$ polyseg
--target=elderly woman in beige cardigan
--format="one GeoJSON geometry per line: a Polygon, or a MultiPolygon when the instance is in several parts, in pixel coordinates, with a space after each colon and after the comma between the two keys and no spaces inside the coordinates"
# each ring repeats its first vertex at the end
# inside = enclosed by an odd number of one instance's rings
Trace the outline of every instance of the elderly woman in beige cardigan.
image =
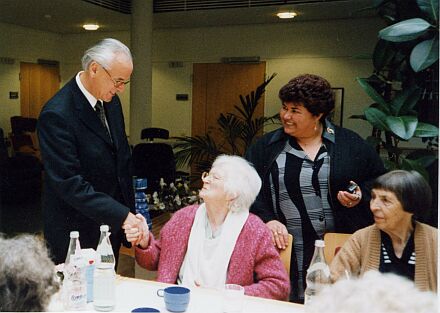
{"type": "Polygon", "coordinates": [[[337,280],[341,277],[345,276],[347,271],[355,276],[359,276],[370,270],[378,270],[383,273],[390,272],[403,276],[413,281],[420,290],[426,290],[437,291],[437,250],[438,244],[437,229],[416,220],[424,216],[431,206],[431,189],[421,175],[414,171],[395,170],[379,177],[373,185],[370,208],[374,216],[375,223],[354,233],[337,254],[333,260],[330,267],[333,280],[337,280]]]}

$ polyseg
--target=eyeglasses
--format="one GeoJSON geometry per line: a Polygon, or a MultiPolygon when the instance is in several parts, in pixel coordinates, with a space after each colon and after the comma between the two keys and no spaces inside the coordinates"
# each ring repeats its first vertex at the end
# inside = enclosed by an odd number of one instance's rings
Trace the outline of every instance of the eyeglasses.
{"type": "Polygon", "coordinates": [[[125,81],[121,80],[117,80],[113,79],[111,75],[105,67],[101,65],[101,66],[105,72],[106,72],[109,77],[113,82],[115,88],[118,88],[122,86],[122,85],[126,85],[131,82],[130,81],[130,80],[125,81]]]}
{"type": "Polygon", "coordinates": [[[222,178],[218,176],[214,174],[214,175],[210,173],[206,172],[203,172],[201,176],[202,180],[206,180],[209,177],[215,180],[219,180],[222,178]]]}

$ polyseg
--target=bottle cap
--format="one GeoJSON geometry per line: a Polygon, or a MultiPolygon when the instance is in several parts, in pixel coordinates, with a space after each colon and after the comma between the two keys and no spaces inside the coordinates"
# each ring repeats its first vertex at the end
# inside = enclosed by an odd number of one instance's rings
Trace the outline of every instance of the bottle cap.
{"type": "Polygon", "coordinates": [[[147,178],[136,178],[135,180],[135,184],[134,184],[136,189],[146,189],[147,187],[147,178]]]}
{"type": "Polygon", "coordinates": [[[315,247],[323,247],[321,248],[325,247],[325,243],[324,240],[315,240],[315,247]]]}
{"type": "Polygon", "coordinates": [[[70,238],[79,238],[79,232],[77,231],[71,231],[70,234],[70,238]]]}
{"type": "Polygon", "coordinates": [[[108,232],[109,230],[109,226],[107,225],[101,225],[100,228],[101,233],[103,231],[108,232]]]}

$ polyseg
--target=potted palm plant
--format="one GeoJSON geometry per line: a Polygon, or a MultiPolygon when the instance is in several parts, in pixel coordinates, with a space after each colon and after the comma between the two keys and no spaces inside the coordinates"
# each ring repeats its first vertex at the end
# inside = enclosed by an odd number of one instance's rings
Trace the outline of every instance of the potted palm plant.
{"type": "Polygon", "coordinates": [[[262,133],[264,126],[275,122],[277,118],[277,114],[270,117],[258,116],[254,116],[255,111],[265,90],[266,87],[276,75],[274,72],[270,77],[265,79],[263,83],[256,88],[256,90],[245,96],[239,95],[240,105],[233,105],[236,111],[218,115],[215,131],[220,132],[221,136],[220,142],[214,140],[210,133],[199,136],[190,137],[192,136],[174,137],[178,142],[174,144],[177,166],[193,165],[194,170],[193,177],[199,177],[199,173],[207,170],[215,157],[221,154],[231,154],[243,156],[248,147],[257,139],[258,135],[262,133]]]}

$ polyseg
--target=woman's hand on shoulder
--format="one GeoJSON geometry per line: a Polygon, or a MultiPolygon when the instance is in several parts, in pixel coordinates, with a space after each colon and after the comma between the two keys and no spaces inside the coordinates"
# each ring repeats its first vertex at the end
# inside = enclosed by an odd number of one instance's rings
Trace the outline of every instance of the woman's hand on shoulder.
{"type": "Polygon", "coordinates": [[[275,246],[279,249],[284,249],[287,247],[288,243],[288,232],[286,226],[277,220],[273,220],[266,223],[267,227],[270,229],[272,236],[272,241],[275,246]]]}
{"type": "Polygon", "coordinates": [[[359,204],[362,198],[362,193],[360,187],[354,181],[350,181],[350,183],[356,184],[356,188],[353,194],[347,191],[339,191],[337,195],[337,198],[341,205],[345,207],[350,208],[354,207],[359,204]]]}

